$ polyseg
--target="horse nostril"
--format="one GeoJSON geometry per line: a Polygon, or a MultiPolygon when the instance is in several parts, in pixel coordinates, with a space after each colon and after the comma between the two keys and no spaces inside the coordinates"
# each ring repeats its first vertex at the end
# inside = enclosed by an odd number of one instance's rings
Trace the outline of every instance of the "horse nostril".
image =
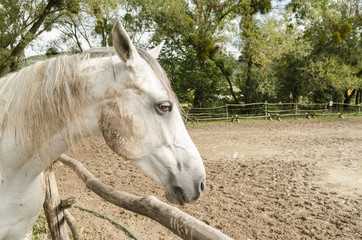
{"type": "Polygon", "coordinates": [[[200,185],[200,189],[202,193],[203,192],[205,187],[205,180],[203,180],[200,185]]]}

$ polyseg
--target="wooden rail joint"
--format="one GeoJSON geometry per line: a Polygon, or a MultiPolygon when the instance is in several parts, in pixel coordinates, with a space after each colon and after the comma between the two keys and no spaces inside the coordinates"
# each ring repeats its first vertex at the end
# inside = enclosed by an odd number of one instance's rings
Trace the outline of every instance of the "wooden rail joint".
{"type": "Polygon", "coordinates": [[[272,115],[271,114],[267,114],[267,120],[272,121],[273,119],[272,120],[272,115]]]}
{"type": "Polygon", "coordinates": [[[239,115],[233,115],[232,118],[232,122],[233,124],[235,120],[236,123],[239,123],[239,115]]]}

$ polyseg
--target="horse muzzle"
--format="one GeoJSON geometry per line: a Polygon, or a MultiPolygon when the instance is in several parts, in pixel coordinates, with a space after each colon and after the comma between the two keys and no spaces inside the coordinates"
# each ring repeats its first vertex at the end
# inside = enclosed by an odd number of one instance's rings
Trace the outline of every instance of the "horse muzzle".
{"type": "Polygon", "coordinates": [[[166,187],[165,195],[166,199],[171,202],[176,204],[183,205],[187,203],[191,203],[196,201],[203,194],[205,187],[206,181],[205,177],[201,177],[203,178],[200,178],[192,184],[185,184],[185,182],[181,182],[181,184],[171,184],[171,186],[167,188],[166,187]]]}

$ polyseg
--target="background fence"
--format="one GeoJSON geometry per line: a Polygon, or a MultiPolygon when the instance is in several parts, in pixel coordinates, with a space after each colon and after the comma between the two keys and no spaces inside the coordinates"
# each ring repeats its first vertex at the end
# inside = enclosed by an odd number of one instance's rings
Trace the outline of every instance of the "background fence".
{"type": "Polygon", "coordinates": [[[316,116],[338,115],[340,118],[344,115],[352,114],[357,115],[361,114],[361,105],[356,105],[330,102],[328,103],[315,103],[311,104],[293,103],[266,103],[236,104],[228,104],[221,106],[209,108],[196,108],[189,106],[184,108],[186,115],[186,122],[212,121],[217,120],[234,120],[250,118],[263,118],[271,120],[274,119],[280,120],[281,117],[297,117],[303,116],[309,118],[313,118],[316,116]]]}

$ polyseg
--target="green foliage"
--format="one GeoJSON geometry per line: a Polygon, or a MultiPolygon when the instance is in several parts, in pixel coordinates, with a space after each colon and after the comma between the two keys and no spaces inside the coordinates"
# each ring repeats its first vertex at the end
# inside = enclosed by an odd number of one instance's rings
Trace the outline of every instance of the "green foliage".
{"type": "Polygon", "coordinates": [[[251,0],[250,6],[254,9],[253,13],[261,12],[259,13],[263,14],[268,13],[272,8],[271,0],[251,0]]]}
{"type": "Polygon", "coordinates": [[[77,3],[71,0],[2,0],[0,7],[0,34],[0,76],[1,76],[8,72],[17,70],[19,64],[18,63],[22,58],[25,47],[31,42],[39,36],[42,32],[51,30],[54,23],[64,14],[69,10],[76,13],[77,3]]]}
{"type": "Polygon", "coordinates": [[[340,44],[342,41],[341,37],[339,32],[334,32],[332,35],[332,42],[335,44],[340,44]]]}
{"type": "Polygon", "coordinates": [[[33,226],[33,231],[32,240],[46,240],[50,238],[50,234],[47,222],[47,220],[43,212],[42,212],[33,226]]]}
{"type": "MultiPolygon", "coordinates": [[[[231,21],[235,18],[234,12],[240,1],[232,0],[221,2],[217,0],[201,1],[168,0],[164,1],[159,0],[147,1],[135,1],[137,8],[142,10],[139,13],[149,21],[155,23],[156,32],[153,38],[156,41],[166,36],[169,40],[165,43],[168,45],[176,45],[181,51],[174,51],[173,54],[180,54],[179,58],[197,57],[193,63],[193,73],[187,76],[181,77],[188,85],[184,85],[184,92],[190,91],[194,92],[195,99],[193,100],[196,104],[200,104],[197,98],[204,99],[215,98],[218,94],[217,90],[209,88],[208,92],[213,93],[207,96],[205,89],[207,86],[213,87],[212,81],[210,82],[210,76],[220,76],[221,80],[219,80],[226,88],[228,84],[231,90],[233,86],[230,82],[230,77],[233,69],[224,64],[219,64],[226,62],[223,46],[231,39],[226,38],[227,32],[233,26],[231,21]],[[191,77],[189,82],[184,79],[191,77]],[[194,85],[191,81],[195,82],[199,83],[194,85]]],[[[187,64],[189,60],[185,59],[183,64],[187,64]]],[[[205,103],[210,101],[205,99],[205,103]]]]}
{"type": "Polygon", "coordinates": [[[68,5],[67,3],[67,10],[70,12],[68,13],[74,14],[78,14],[81,10],[80,2],[76,1],[70,1],[68,5]]]}
{"type": "Polygon", "coordinates": [[[199,35],[188,35],[190,36],[185,36],[186,41],[189,45],[194,46],[194,48],[197,54],[200,61],[202,62],[214,57],[218,50],[218,46],[216,46],[212,43],[211,39],[207,38],[200,37],[199,35]]]}
{"type": "Polygon", "coordinates": [[[272,5],[286,2],[274,0],[209,0],[197,1],[175,0],[109,0],[105,1],[91,0],[74,1],[70,0],[3,0],[0,6],[0,64],[5,61],[5,70],[16,70],[19,62],[23,57],[22,51],[15,52],[15,61],[6,63],[18,45],[25,46],[38,37],[41,32],[48,31],[55,27],[63,33],[62,37],[46,47],[49,55],[57,52],[60,46],[75,52],[83,52],[85,42],[89,47],[112,45],[111,31],[114,23],[117,19],[123,22],[132,40],[138,47],[149,48],[166,39],[164,50],[159,59],[166,70],[174,88],[181,101],[192,103],[196,106],[209,106],[221,101],[233,102],[288,101],[323,101],[353,97],[354,90],[362,89],[362,42],[360,8],[359,0],[340,1],[324,0],[290,0],[283,11],[272,9],[272,5]],[[51,2],[52,6],[38,31],[28,31],[42,15],[46,7],[51,2]],[[230,45],[239,50],[238,54],[228,52],[230,45]],[[351,95],[344,94],[348,89],[352,89],[351,95]],[[226,97],[220,101],[220,96],[226,97]]]}
{"type": "Polygon", "coordinates": [[[359,20],[355,18],[354,12],[352,10],[352,2],[357,2],[352,0],[350,6],[341,1],[336,2],[325,0],[318,1],[304,0],[293,0],[287,7],[295,14],[297,22],[297,26],[302,26],[301,37],[293,39],[295,47],[290,52],[286,52],[281,59],[281,64],[277,67],[279,79],[278,98],[282,100],[286,100],[288,95],[295,101],[299,101],[300,99],[319,102],[324,101],[335,100],[342,101],[345,90],[352,89],[357,89],[361,88],[361,79],[357,78],[357,74],[361,68],[361,44],[360,37],[357,30],[359,20]],[[294,51],[304,45],[309,45],[309,50],[301,50],[302,55],[296,54],[301,51],[294,51]]]}
{"type": "Polygon", "coordinates": [[[243,102],[248,103],[258,101],[262,99],[263,101],[268,100],[264,98],[270,98],[270,92],[265,90],[269,84],[265,84],[265,75],[262,73],[266,70],[266,66],[268,59],[262,54],[262,50],[266,43],[263,38],[261,29],[259,27],[260,22],[256,18],[258,12],[264,14],[271,10],[271,0],[256,1],[252,0],[250,1],[244,1],[239,10],[239,14],[241,15],[239,26],[241,32],[240,36],[243,40],[241,46],[242,49],[240,61],[241,65],[239,69],[240,71],[238,83],[238,86],[241,90],[243,102]]]}
{"type": "Polygon", "coordinates": [[[319,36],[319,43],[322,44],[326,43],[327,38],[326,35],[323,34],[319,36]]]}
{"type": "Polygon", "coordinates": [[[90,17],[95,18],[96,23],[94,27],[94,33],[99,35],[101,39],[101,46],[105,47],[112,43],[111,37],[111,33],[114,23],[116,22],[115,11],[117,8],[117,1],[113,0],[103,1],[101,2],[92,0],[88,0],[84,2],[84,8],[88,10],[90,17]]]}
{"type": "Polygon", "coordinates": [[[58,49],[54,47],[49,47],[46,52],[47,57],[48,56],[52,56],[60,54],[59,53],[58,49]]]}
{"type": "Polygon", "coordinates": [[[349,36],[352,29],[352,25],[349,23],[347,24],[342,24],[340,27],[340,34],[342,39],[346,39],[349,36]]]}
{"type": "Polygon", "coordinates": [[[188,47],[185,51],[179,51],[179,50],[176,44],[168,43],[159,58],[160,64],[164,67],[170,79],[173,89],[182,103],[190,103],[196,107],[202,107],[211,106],[216,103],[217,96],[225,94],[226,88],[224,82],[222,81],[223,77],[213,62],[209,60],[201,62],[204,64],[200,64],[200,60],[196,52],[192,47],[188,47]],[[175,54],[176,51],[179,54],[175,54]]]}
{"type": "Polygon", "coordinates": [[[358,80],[356,76],[354,76],[351,67],[345,64],[338,57],[334,56],[330,58],[323,58],[315,60],[311,60],[306,63],[305,67],[301,69],[302,72],[301,77],[304,79],[303,84],[307,92],[309,91],[312,99],[315,101],[322,102],[331,101],[329,100],[337,101],[337,100],[341,101],[341,99],[333,99],[332,96],[341,97],[337,93],[342,93],[348,89],[353,89],[358,87],[358,80]],[[320,96],[326,96],[331,98],[327,99],[320,96]]]}

